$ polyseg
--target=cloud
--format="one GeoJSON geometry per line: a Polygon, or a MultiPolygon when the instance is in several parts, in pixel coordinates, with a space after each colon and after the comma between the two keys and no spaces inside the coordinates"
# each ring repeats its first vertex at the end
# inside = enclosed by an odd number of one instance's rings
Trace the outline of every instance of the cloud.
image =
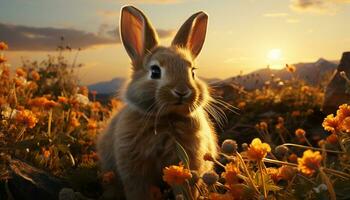
{"type": "Polygon", "coordinates": [[[286,17],[290,15],[287,13],[265,13],[264,12],[263,17],[286,17]]]}
{"type": "Polygon", "coordinates": [[[335,14],[338,10],[339,5],[341,4],[350,3],[350,0],[291,0],[290,8],[296,11],[309,12],[322,13],[335,14]]]}
{"type": "MultiPolygon", "coordinates": [[[[22,50],[41,51],[46,51],[55,50],[60,43],[60,38],[64,37],[65,44],[69,45],[72,48],[80,48],[85,49],[97,45],[102,45],[115,44],[120,43],[120,40],[117,28],[113,28],[108,25],[101,25],[97,33],[86,32],[86,31],[68,28],[39,27],[33,27],[20,25],[16,25],[0,23],[0,41],[5,41],[10,45],[10,49],[16,51],[22,50]]],[[[173,34],[173,30],[167,30],[160,29],[158,32],[160,37],[167,37],[173,34]]]]}

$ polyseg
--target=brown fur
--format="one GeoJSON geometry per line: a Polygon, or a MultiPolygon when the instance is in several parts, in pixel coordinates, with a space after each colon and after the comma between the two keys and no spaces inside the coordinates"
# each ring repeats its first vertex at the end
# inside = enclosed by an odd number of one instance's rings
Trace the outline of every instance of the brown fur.
{"type": "MultiPolygon", "coordinates": [[[[151,199],[150,186],[159,186],[162,180],[162,169],[167,166],[180,163],[176,151],[176,140],[184,147],[190,159],[190,170],[196,170],[201,174],[213,168],[212,163],[204,161],[203,157],[205,153],[217,154],[217,140],[211,123],[205,111],[210,96],[206,84],[193,75],[194,59],[198,54],[204,40],[203,35],[202,40],[192,39],[181,40],[192,45],[188,46],[176,43],[169,47],[161,47],[155,42],[157,35],[153,32],[147,35],[150,30],[154,30],[146,19],[139,22],[148,22],[144,24],[145,30],[141,31],[146,34],[145,39],[152,37],[153,45],[143,40],[144,48],[155,46],[151,50],[144,51],[139,49],[135,51],[135,44],[124,44],[133,61],[134,69],[131,80],[126,89],[125,96],[126,106],[116,115],[111,120],[109,126],[98,140],[98,152],[103,170],[115,170],[123,183],[126,198],[131,200],[146,199],[151,199]],[[157,61],[162,69],[162,77],[158,80],[149,79],[150,62],[157,61]],[[175,89],[179,91],[189,89],[192,93],[179,105],[175,104],[180,100],[171,93],[175,89]],[[140,54],[134,52],[146,52],[140,54]]],[[[195,23],[206,24],[193,16],[185,23],[188,28],[198,27],[195,23]],[[194,22],[193,26],[187,25],[194,22]]],[[[146,17],[133,7],[124,7],[121,12],[136,13],[135,21],[141,16],[146,17]]],[[[176,35],[187,35],[182,32],[204,34],[202,30],[183,30],[176,35]]],[[[127,30],[122,30],[122,37],[128,37],[123,34],[135,34],[131,27],[127,30]]],[[[198,14],[201,19],[206,20],[202,12],[198,14]]]]}

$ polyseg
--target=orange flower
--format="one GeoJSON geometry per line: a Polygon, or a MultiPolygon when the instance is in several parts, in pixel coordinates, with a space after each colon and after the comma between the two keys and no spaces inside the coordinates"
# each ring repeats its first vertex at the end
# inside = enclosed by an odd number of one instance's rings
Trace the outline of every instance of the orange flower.
{"type": "Polygon", "coordinates": [[[4,42],[0,42],[0,50],[4,50],[8,49],[8,45],[4,42]]]}
{"type": "Polygon", "coordinates": [[[89,90],[88,92],[88,87],[84,86],[80,86],[79,88],[80,94],[83,94],[84,96],[88,96],[89,90]]]}
{"type": "Polygon", "coordinates": [[[36,71],[32,71],[31,73],[31,77],[35,80],[37,81],[40,80],[40,74],[36,71]]]}
{"type": "Polygon", "coordinates": [[[58,103],[52,100],[47,100],[44,105],[44,106],[46,109],[50,109],[59,105],[58,103]]]}
{"type": "Polygon", "coordinates": [[[342,131],[349,133],[350,131],[350,117],[346,117],[341,123],[340,128],[342,131]]]}
{"type": "Polygon", "coordinates": [[[170,185],[180,185],[184,183],[184,182],[192,177],[190,170],[183,168],[185,167],[181,164],[178,166],[174,165],[167,167],[166,166],[163,170],[163,180],[170,185]]]}
{"type": "Polygon", "coordinates": [[[295,135],[298,137],[304,137],[306,133],[305,130],[304,130],[300,128],[299,128],[295,131],[295,135]]]}
{"type": "Polygon", "coordinates": [[[23,110],[21,111],[17,111],[15,118],[18,123],[22,123],[26,125],[29,128],[34,128],[38,120],[33,112],[29,110],[23,110]]]}
{"type": "Polygon", "coordinates": [[[333,144],[337,144],[338,142],[338,138],[336,134],[334,133],[333,133],[327,137],[326,140],[328,143],[333,144]]]}
{"type": "Polygon", "coordinates": [[[226,184],[233,184],[238,182],[238,178],[237,176],[240,172],[238,167],[234,165],[235,164],[231,162],[231,163],[226,164],[225,168],[225,172],[222,173],[222,177],[225,178],[226,182],[226,184]]]}
{"type": "Polygon", "coordinates": [[[97,127],[97,122],[95,120],[91,119],[90,120],[89,118],[87,127],[89,130],[93,130],[97,129],[98,125],[97,127]]]}
{"type": "Polygon", "coordinates": [[[78,119],[74,117],[73,116],[70,120],[70,125],[75,128],[79,127],[81,125],[78,119]]]}
{"type": "Polygon", "coordinates": [[[51,151],[46,149],[47,148],[42,148],[42,151],[44,158],[48,159],[50,157],[51,153],[51,151]]]}
{"type": "Polygon", "coordinates": [[[26,77],[27,74],[25,70],[21,68],[17,68],[16,71],[16,75],[20,77],[26,77]]]}
{"type": "Polygon", "coordinates": [[[334,116],[335,115],[331,114],[327,116],[324,120],[322,124],[322,125],[326,131],[329,131],[333,133],[337,131],[339,129],[340,123],[339,119],[338,117],[334,117],[334,116]]]}
{"type": "Polygon", "coordinates": [[[306,93],[310,91],[310,88],[307,86],[302,86],[301,88],[301,92],[306,93]]]}
{"type": "Polygon", "coordinates": [[[215,193],[210,193],[209,196],[209,200],[234,200],[234,197],[232,196],[228,193],[223,194],[215,193]]]}
{"type": "Polygon", "coordinates": [[[0,64],[3,63],[4,63],[8,60],[2,55],[0,55],[0,64]]]}
{"type": "Polygon", "coordinates": [[[277,183],[281,178],[279,174],[279,170],[275,168],[269,167],[270,168],[266,168],[267,173],[271,178],[273,181],[277,183]]]}
{"type": "Polygon", "coordinates": [[[28,104],[35,107],[41,107],[45,106],[45,103],[49,100],[45,97],[37,97],[28,101],[30,102],[28,104]]]}
{"type": "Polygon", "coordinates": [[[68,103],[68,99],[66,97],[60,96],[58,98],[58,102],[61,103],[67,104],[68,103]]]}
{"type": "Polygon", "coordinates": [[[343,121],[346,118],[350,116],[350,105],[345,104],[341,104],[343,105],[340,105],[337,111],[337,116],[339,120],[339,121],[343,121]]]}
{"type": "Polygon", "coordinates": [[[305,152],[304,150],[303,156],[302,158],[298,158],[298,170],[305,174],[310,176],[311,175],[320,167],[322,159],[322,156],[321,156],[319,151],[314,152],[311,150],[306,150],[305,152]]]}
{"type": "Polygon", "coordinates": [[[270,145],[266,143],[262,143],[260,139],[258,138],[254,138],[247,151],[247,157],[253,160],[262,160],[265,156],[266,158],[267,153],[271,151],[270,145]]]}

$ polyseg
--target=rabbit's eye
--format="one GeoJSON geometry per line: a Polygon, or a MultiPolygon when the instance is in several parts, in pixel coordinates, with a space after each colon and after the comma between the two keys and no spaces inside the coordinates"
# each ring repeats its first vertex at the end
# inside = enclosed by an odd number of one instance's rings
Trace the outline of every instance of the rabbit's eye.
{"type": "Polygon", "coordinates": [[[151,78],[154,79],[160,79],[161,77],[161,71],[160,67],[156,65],[152,65],[151,68],[151,78]]]}
{"type": "Polygon", "coordinates": [[[192,68],[191,71],[192,73],[192,77],[195,78],[195,70],[198,68],[192,68]]]}

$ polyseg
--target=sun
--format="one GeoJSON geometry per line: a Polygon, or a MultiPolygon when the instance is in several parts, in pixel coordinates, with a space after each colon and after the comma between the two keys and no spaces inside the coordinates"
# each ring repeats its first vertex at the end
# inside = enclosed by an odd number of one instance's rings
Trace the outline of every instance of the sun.
{"type": "Polygon", "coordinates": [[[270,59],[268,60],[275,61],[280,60],[282,55],[281,49],[274,48],[276,49],[272,49],[268,52],[267,57],[270,59]]]}

